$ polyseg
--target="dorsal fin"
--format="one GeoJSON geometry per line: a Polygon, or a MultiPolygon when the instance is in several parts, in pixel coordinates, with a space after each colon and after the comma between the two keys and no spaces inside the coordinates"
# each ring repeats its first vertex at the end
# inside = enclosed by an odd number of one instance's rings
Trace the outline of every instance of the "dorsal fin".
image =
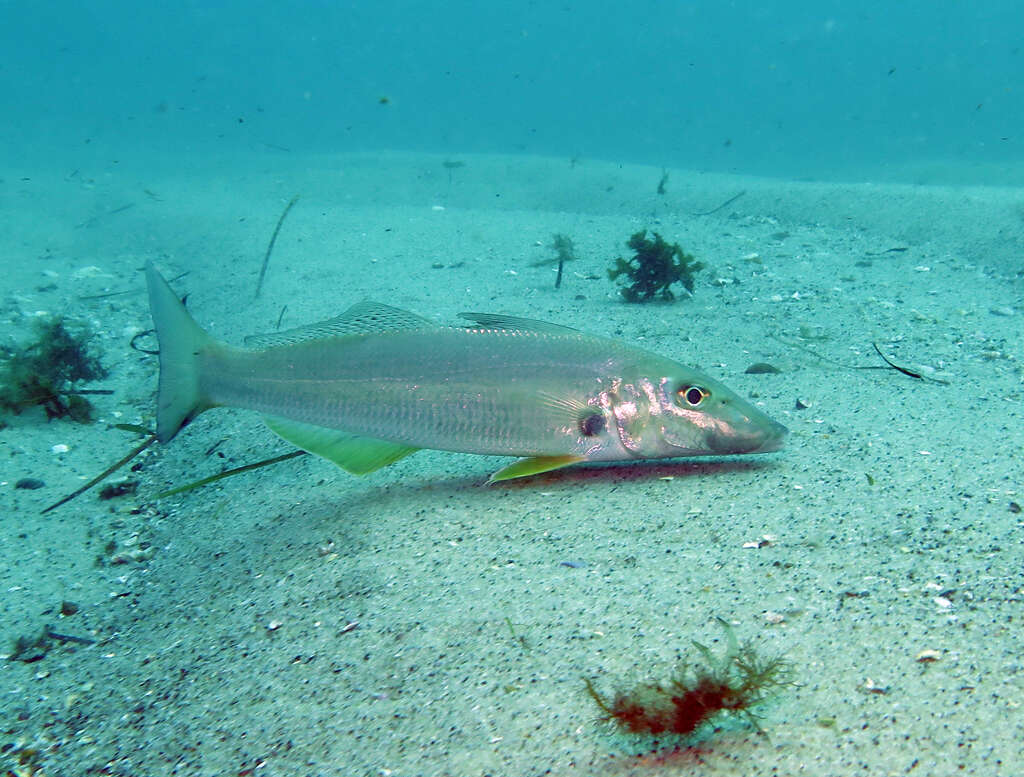
{"type": "Polygon", "coordinates": [[[494,314],[471,312],[461,312],[458,317],[471,321],[484,328],[504,330],[556,334],[579,334],[579,330],[558,324],[532,319],[499,314],[494,314]]]}
{"type": "Polygon", "coordinates": [[[260,349],[355,335],[390,331],[438,328],[436,324],[425,318],[398,308],[370,301],[365,301],[356,304],[338,316],[324,321],[295,328],[276,333],[253,335],[244,338],[247,347],[260,349]]]}

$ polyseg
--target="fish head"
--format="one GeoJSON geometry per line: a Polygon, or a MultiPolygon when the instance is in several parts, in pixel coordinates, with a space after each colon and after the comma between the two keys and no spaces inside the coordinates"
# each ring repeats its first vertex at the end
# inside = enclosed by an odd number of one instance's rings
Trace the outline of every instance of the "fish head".
{"type": "Polygon", "coordinates": [[[657,377],[644,376],[621,380],[608,398],[620,444],[631,457],[651,458],[758,453],[781,449],[788,430],[719,382],[699,372],[674,364],[657,377]]]}

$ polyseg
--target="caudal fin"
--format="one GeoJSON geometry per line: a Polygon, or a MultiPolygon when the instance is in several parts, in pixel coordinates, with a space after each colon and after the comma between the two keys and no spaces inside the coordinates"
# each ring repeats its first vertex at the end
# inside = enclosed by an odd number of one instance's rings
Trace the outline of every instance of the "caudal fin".
{"type": "Polygon", "coordinates": [[[178,297],[158,271],[152,262],[146,262],[146,273],[151,313],[156,329],[160,350],[159,356],[160,368],[157,407],[157,437],[162,442],[168,442],[189,421],[212,404],[202,395],[200,386],[199,357],[203,350],[215,345],[215,340],[196,323],[178,297]]]}

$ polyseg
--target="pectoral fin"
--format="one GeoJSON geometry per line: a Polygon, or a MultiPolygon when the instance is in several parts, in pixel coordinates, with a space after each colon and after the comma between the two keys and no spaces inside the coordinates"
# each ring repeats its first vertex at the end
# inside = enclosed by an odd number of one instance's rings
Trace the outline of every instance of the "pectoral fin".
{"type": "Polygon", "coordinates": [[[264,420],[268,427],[282,438],[299,448],[322,457],[353,474],[363,475],[384,467],[418,450],[417,448],[331,429],[275,417],[264,416],[264,420]]]}
{"type": "Polygon", "coordinates": [[[585,460],[581,457],[570,455],[562,456],[548,456],[534,457],[521,459],[499,470],[491,475],[488,481],[490,483],[534,475],[564,467],[585,460]]]}

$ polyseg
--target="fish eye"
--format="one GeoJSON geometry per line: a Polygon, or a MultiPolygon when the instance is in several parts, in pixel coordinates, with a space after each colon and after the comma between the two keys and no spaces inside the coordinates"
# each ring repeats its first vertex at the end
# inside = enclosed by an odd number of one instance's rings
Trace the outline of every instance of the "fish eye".
{"type": "Polygon", "coordinates": [[[699,386],[683,386],[676,391],[678,405],[693,408],[699,407],[702,402],[710,395],[709,391],[703,387],[699,386]]]}

